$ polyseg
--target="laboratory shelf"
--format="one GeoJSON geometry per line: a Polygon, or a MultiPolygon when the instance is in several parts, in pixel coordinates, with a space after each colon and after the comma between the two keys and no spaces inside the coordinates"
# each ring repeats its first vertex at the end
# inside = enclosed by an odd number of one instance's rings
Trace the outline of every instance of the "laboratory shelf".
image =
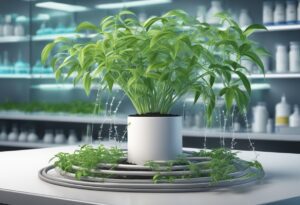
{"type": "Polygon", "coordinates": [[[0,37],[0,43],[14,43],[25,42],[29,42],[30,38],[29,36],[3,36],[5,37],[0,37]]]}
{"type": "Polygon", "coordinates": [[[106,116],[86,115],[59,113],[48,113],[44,112],[34,113],[27,113],[16,111],[1,111],[0,114],[0,119],[5,120],[15,120],[40,121],[61,122],[78,123],[107,124],[115,124],[126,125],[127,121],[126,117],[120,116],[106,116]]]}
{"type": "Polygon", "coordinates": [[[12,147],[29,148],[40,148],[53,147],[62,146],[66,146],[66,144],[48,144],[41,142],[27,142],[11,141],[0,141],[0,146],[12,147]]]}
{"type": "Polygon", "coordinates": [[[0,79],[55,79],[54,74],[0,74],[0,79]]]}
{"type": "Polygon", "coordinates": [[[32,36],[32,41],[50,41],[55,39],[59,37],[74,38],[82,38],[87,37],[87,35],[76,33],[64,33],[60,34],[54,34],[40,35],[36,35],[32,36]]]}
{"type": "Polygon", "coordinates": [[[266,73],[265,75],[261,74],[252,74],[248,76],[249,78],[254,79],[265,79],[263,78],[268,79],[285,79],[300,78],[300,73],[266,73]]]}
{"type": "MultiPolygon", "coordinates": [[[[283,31],[296,30],[300,30],[300,24],[287,24],[285,25],[277,25],[265,26],[267,27],[267,31],[271,32],[276,31],[283,31]]],[[[266,31],[262,31],[260,32],[264,32],[266,31]]]]}
{"type": "Polygon", "coordinates": [[[300,141],[300,134],[287,134],[267,133],[259,133],[239,132],[227,132],[215,131],[210,129],[204,130],[206,129],[200,129],[192,128],[190,129],[185,129],[183,130],[183,134],[184,136],[193,137],[200,137],[215,138],[219,138],[232,139],[232,138],[236,139],[249,140],[249,138],[252,140],[256,140],[277,141],[300,141]]]}

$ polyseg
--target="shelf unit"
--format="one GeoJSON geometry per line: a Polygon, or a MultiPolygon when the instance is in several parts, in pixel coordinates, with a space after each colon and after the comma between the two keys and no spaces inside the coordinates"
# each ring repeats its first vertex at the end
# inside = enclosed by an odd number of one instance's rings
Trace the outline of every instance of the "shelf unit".
{"type": "Polygon", "coordinates": [[[0,37],[0,43],[16,43],[25,42],[29,42],[30,40],[30,36],[7,36],[3,37],[0,37]]]}
{"type": "Polygon", "coordinates": [[[0,79],[55,79],[54,74],[0,74],[0,79]]]}
{"type": "Polygon", "coordinates": [[[268,31],[260,31],[262,32],[266,32],[281,31],[285,31],[300,30],[300,24],[288,24],[284,25],[276,25],[266,26],[267,30],[268,31]]]}
{"type": "Polygon", "coordinates": [[[190,129],[184,129],[183,134],[184,136],[195,137],[200,137],[215,138],[219,138],[221,137],[227,139],[231,139],[233,138],[238,139],[247,140],[250,138],[252,140],[256,140],[277,141],[300,141],[300,135],[294,134],[286,134],[266,133],[256,133],[236,132],[224,132],[208,130],[206,131],[202,129],[197,129],[194,128],[190,129]]]}
{"type": "Polygon", "coordinates": [[[296,79],[300,78],[300,73],[266,73],[265,75],[261,74],[251,74],[246,77],[249,77],[251,79],[296,79]]]}
{"type": "Polygon", "coordinates": [[[101,124],[116,124],[125,125],[127,124],[127,120],[125,116],[110,116],[104,117],[106,116],[86,115],[80,115],[61,113],[46,113],[42,112],[38,113],[28,113],[13,111],[2,111],[4,112],[0,112],[0,119],[5,120],[17,120],[38,121],[60,122],[74,123],[101,124]]]}

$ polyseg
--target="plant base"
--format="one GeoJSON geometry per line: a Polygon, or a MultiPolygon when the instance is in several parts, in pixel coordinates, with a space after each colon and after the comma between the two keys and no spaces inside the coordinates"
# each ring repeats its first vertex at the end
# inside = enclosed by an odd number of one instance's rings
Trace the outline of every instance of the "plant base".
{"type": "MultiPolygon", "coordinates": [[[[194,192],[207,191],[211,189],[228,187],[256,181],[260,179],[264,176],[263,170],[253,166],[249,166],[248,162],[237,158],[233,160],[234,170],[228,173],[228,178],[216,181],[211,175],[212,169],[206,168],[206,165],[210,163],[212,159],[209,157],[194,157],[193,152],[183,151],[187,158],[184,162],[177,161],[176,164],[172,164],[171,161],[155,161],[148,164],[150,165],[141,165],[129,164],[126,157],[119,164],[99,164],[96,169],[90,170],[95,176],[81,177],[79,181],[72,172],[66,172],[54,167],[53,165],[42,169],[39,173],[40,179],[49,183],[67,187],[92,190],[107,191],[143,192],[194,192]],[[198,168],[197,176],[193,176],[190,166],[192,164],[198,168]],[[152,165],[160,165],[155,167],[152,165]]],[[[74,170],[81,168],[79,167],[73,166],[74,170]]]]}

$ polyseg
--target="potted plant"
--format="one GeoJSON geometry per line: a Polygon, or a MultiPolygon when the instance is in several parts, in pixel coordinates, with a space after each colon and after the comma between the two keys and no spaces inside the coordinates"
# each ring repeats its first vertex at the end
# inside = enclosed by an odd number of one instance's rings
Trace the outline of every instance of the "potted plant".
{"type": "Polygon", "coordinates": [[[263,71],[263,64],[259,57],[268,53],[253,41],[248,38],[256,29],[265,29],[264,26],[254,24],[243,30],[227,15],[221,12],[218,16],[226,27],[222,28],[200,22],[181,10],[172,10],[159,17],[152,17],[142,23],[137,20],[134,13],[127,11],[121,11],[118,15],[105,17],[98,26],[88,22],[83,22],[77,27],[77,31],[91,30],[97,33],[99,40],[78,43],[73,39],[61,37],[48,44],[42,51],[42,62],[46,63],[51,58],[51,65],[54,70],[56,78],[62,77],[62,73],[67,72],[67,78],[71,75],[75,75],[74,83],[82,82],[88,95],[92,82],[96,79],[105,87],[111,91],[114,85],[119,86],[129,98],[138,114],[128,116],[128,162],[142,164],[150,160],[171,160],[176,158],[182,151],[181,117],[169,113],[172,107],[187,93],[193,93],[195,104],[201,97],[206,105],[206,114],[209,122],[215,105],[215,96],[224,96],[227,110],[231,108],[234,101],[240,110],[244,111],[247,105],[251,91],[250,83],[246,76],[248,70],[239,63],[243,59],[247,59],[255,64],[263,71]],[[215,82],[222,83],[224,87],[218,91],[213,89],[215,82]],[[51,57],[50,53],[54,48],[58,48],[51,57]]]}

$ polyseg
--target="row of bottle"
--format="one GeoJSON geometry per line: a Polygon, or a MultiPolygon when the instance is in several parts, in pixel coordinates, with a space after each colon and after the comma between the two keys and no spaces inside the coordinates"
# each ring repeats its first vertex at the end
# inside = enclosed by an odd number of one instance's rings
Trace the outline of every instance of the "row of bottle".
{"type": "Polygon", "coordinates": [[[58,22],[57,26],[54,28],[50,27],[47,23],[48,22],[43,22],[40,26],[40,28],[36,31],[36,35],[44,35],[55,34],[70,33],[74,33],[76,29],[76,25],[75,21],[72,20],[69,26],[65,26],[64,23],[60,22],[58,22]]]}
{"type": "MultiPolygon", "coordinates": [[[[220,19],[214,15],[216,14],[224,11],[221,1],[213,0],[212,2],[211,0],[211,5],[209,9],[207,11],[206,8],[204,5],[198,6],[197,11],[197,15],[196,13],[197,19],[201,22],[205,22],[211,24],[220,24],[220,19]]],[[[238,17],[234,14],[232,14],[234,19],[243,27],[247,26],[252,23],[252,19],[249,14],[248,10],[244,9],[241,9],[241,10],[238,17]]],[[[233,12],[229,10],[229,14],[233,12]]]]}
{"type": "Polygon", "coordinates": [[[278,1],[272,1],[268,0],[263,2],[263,24],[268,25],[292,24],[298,23],[300,23],[300,0],[296,0],[278,1]]]}
{"type": "MultiPolygon", "coordinates": [[[[14,24],[13,19],[13,15],[5,15],[4,19],[4,23],[2,20],[1,22],[1,15],[0,18],[0,36],[25,36],[25,29],[23,24],[18,21],[18,16],[17,18],[16,16],[16,20],[14,24]]],[[[24,18],[22,15],[19,19],[24,18]]]]}
{"type": "Polygon", "coordinates": [[[18,52],[18,56],[17,60],[14,64],[10,63],[9,56],[7,51],[4,51],[3,54],[3,59],[2,59],[0,54],[0,73],[4,74],[17,73],[29,73],[29,63],[24,61],[22,57],[22,52],[20,51],[18,52]]]}
{"type": "Polygon", "coordinates": [[[300,42],[290,42],[290,47],[289,52],[287,46],[283,44],[278,44],[276,47],[276,57],[275,55],[276,60],[276,64],[275,69],[276,67],[276,72],[280,73],[293,72],[300,72],[300,42]]]}
{"type": "MultiPolygon", "coordinates": [[[[294,105],[294,110],[292,114],[291,115],[291,110],[290,106],[287,102],[285,96],[282,96],[281,101],[276,105],[275,110],[275,127],[279,127],[283,126],[288,127],[300,127],[300,116],[299,109],[298,105],[294,105]]],[[[262,133],[265,132],[272,133],[273,131],[274,124],[273,120],[269,117],[267,109],[265,104],[260,102],[257,106],[253,107],[252,111],[253,113],[252,132],[262,133]]]]}
{"type": "MultiPolygon", "coordinates": [[[[3,54],[3,58],[2,58],[0,53],[0,74],[26,74],[30,73],[30,67],[29,63],[24,60],[22,56],[22,52],[20,51],[18,52],[18,56],[17,61],[13,64],[11,63],[9,59],[9,55],[7,51],[4,51],[3,54]]],[[[32,69],[32,73],[35,74],[46,74],[53,73],[52,69],[49,67],[44,67],[39,59],[38,59],[32,69]]]]}
{"type": "MultiPolygon", "coordinates": [[[[76,134],[75,130],[70,130],[67,137],[66,136],[63,131],[59,129],[55,131],[55,135],[54,135],[52,130],[46,130],[42,138],[42,140],[40,140],[34,129],[30,129],[29,131],[25,130],[18,131],[18,129],[17,125],[13,125],[11,131],[7,133],[6,129],[3,125],[0,134],[0,141],[20,142],[24,142],[35,143],[42,142],[46,144],[75,144],[80,143],[76,134]]],[[[84,135],[83,136],[81,142],[82,143],[90,143],[91,141],[91,137],[84,135]]]]}

